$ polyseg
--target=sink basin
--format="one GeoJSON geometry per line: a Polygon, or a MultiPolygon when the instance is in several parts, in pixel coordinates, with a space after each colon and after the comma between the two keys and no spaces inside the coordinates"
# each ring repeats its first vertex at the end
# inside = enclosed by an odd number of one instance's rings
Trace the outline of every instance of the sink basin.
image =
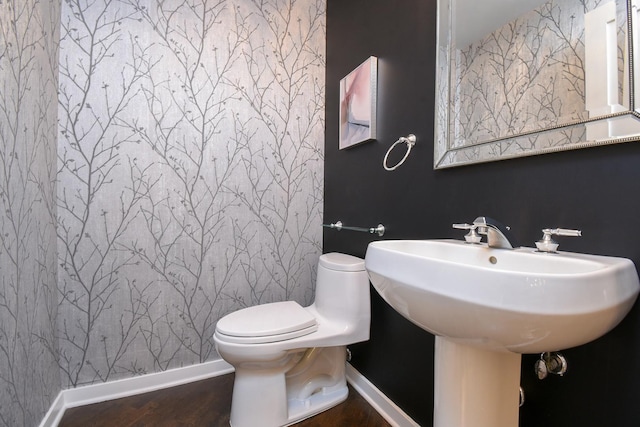
{"type": "Polygon", "coordinates": [[[366,255],[366,266],[375,289],[395,310],[423,329],[456,342],[493,351],[508,351],[518,353],[534,353],[559,350],[583,344],[598,338],[608,332],[622,320],[635,302],[640,286],[634,264],[629,259],[564,252],[554,253],[542,253],[530,248],[507,250],[453,240],[397,240],[372,242],[369,246],[366,255]]]}
{"type": "Polygon", "coordinates": [[[583,344],[598,338],[614,328],[630,310],[637,297],[640,285],[634,264],[629,259],[563,252],[552,254],[525,248],[510,250],[489,248],[486,244],[473,244],[452,240],[398,240],[369,243],[365,259],[365,265],[374,288],[394,309],[412,322],[435,335],[434,380],[434,427],[513,427],[518,425],[519,413],[521,354],[555,351],[583,344]]]}

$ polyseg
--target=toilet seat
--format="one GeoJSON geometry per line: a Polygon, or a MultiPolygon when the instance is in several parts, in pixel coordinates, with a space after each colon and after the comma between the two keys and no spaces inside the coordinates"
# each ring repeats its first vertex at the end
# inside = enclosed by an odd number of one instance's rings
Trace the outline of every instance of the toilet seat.
{"type": "Polygon", "coordinates": [[[219,320],[216,326],[216,332],[221,338],[230,343],[253,344],[276,342],[297,338],[317,331],[318,327],[315,317],[297,303],[293,301],[286,301],[260,305],[247,308],[229,314],[219,320]]]}

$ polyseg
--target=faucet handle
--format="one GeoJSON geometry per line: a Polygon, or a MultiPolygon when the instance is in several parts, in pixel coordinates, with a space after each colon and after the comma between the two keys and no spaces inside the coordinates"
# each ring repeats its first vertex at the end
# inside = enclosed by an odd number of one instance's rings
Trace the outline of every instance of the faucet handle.
{"type": "Polygon", "coordinates": [[[559,228],[551,229],[547,228],[542,230],[543,234],[543,238],[535,243],[538,251],[543,252],[548,252],[553,253],[557,251],[559,244],[553,240],[552,235],[565,236],[580,236],[582,235],[580,230],[567,229],[559,228]]]}
{"type": "Polygon", "coordinates": [[[476,227],[476,226],[471,224],[465,223],[455,223],[451,226],[455,229],[461,229],[468,230],[475,229],[476,227]]]}
{"type": "Polygon", "coordinates": [[[451,224],[453,228],[457,229],[470,230],[464,237],[467,243],[480,243],[481,237],[476,231],[477,225],[464,223],[459,223],[455,224],[451,224]]]}

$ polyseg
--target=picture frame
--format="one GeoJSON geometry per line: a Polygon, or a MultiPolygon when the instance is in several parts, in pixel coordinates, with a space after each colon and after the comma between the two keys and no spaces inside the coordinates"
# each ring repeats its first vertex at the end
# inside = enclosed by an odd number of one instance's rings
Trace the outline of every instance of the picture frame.
{"type": "Polygon", "coordinates": [[[341,150],[376,138],[377,71],[377,57],[371,56],[356,68],[340,80],[340,104],[339,149],[341,150]]]}

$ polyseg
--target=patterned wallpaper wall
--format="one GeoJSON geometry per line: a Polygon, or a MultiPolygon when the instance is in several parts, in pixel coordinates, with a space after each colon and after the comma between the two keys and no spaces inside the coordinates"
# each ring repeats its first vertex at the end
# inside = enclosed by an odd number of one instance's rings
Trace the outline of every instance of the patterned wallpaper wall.
{"type": "Polygon", "coordinates": [[[0,321],[0,426],[36,426],[61,388],[56,361],[57,345],[53,338],[57,315],[56,272],[55,198],[57,111],[57,46],[59,22],[59,7],[48,1],[23,0],[12,2],[0,2],[0,321]]]}
{"type": "Polygon", "coordinates": [[[211,340],[217,319],[231,311],[254,304],[290,299],[306,304],[312,302],[317,259],[321,252],[324,126],[325,0],[64,0],[60,13],[49,1],[0,1],[3,44],[0,60],[3,89],[0,122],[0,204],[1,249],[0,282],[0,425],[33,425],[41,418],[59,389],[185,366],[217,357],[211,340]]]}
{"type": "Polygon", "coordinates": [[[75,386],[199,363],[216,356],[212,338],[217,318],[237,308],[289,298],[304,304],[312,302],[316,263],[321,251],[321,222],[323,173],[325,4],[323,0],[117,0],[68,0],[62,6],[60,54],[58,213],[58,285],[61,298],[57,334],[64,387],[75,386]]]}

